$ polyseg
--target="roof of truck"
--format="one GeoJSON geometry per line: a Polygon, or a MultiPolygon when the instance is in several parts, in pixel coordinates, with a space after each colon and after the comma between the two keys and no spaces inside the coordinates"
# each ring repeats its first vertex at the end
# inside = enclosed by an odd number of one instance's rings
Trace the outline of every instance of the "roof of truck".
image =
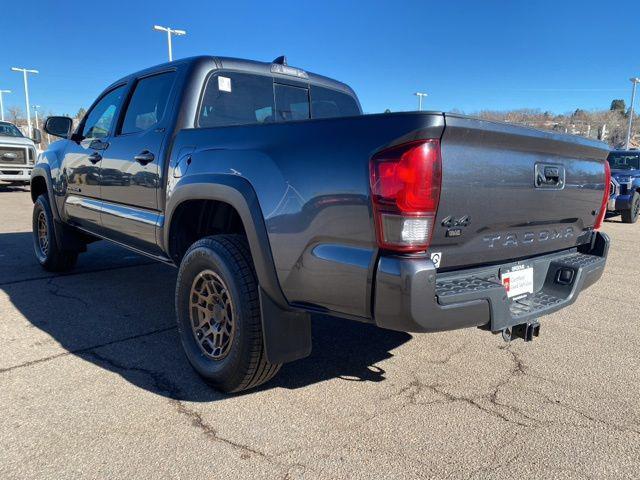
{"type": "Polygon", "coordinates": [[[272,76],[278,78],[309,83],[345,92],[357,98],[354,91],[346,84],[330,78],[303,70],[298,67],[291,67],[305,73],[307,77],[305,78],[273,72],[272,68],[277,63],[255,61],[230,57],[208,56],[194,56],[165,63],[153,66],[128,75],[112,83],[112,85],[131,79],[133,77],[138,77],[166,67],[184,64],[211,64],[213,68],[239,71],[272,76]]]}

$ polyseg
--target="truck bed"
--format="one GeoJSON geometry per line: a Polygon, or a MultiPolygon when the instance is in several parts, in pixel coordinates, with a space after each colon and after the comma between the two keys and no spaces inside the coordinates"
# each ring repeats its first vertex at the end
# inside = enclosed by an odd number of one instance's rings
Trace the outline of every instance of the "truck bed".
{"type": "Polygon", "coordinates": [[[440,253],[440,271],[447,271],[508,261],[571,248],[589,241],[589,233],[596,219],[605,187],[603,169],[607,148],[600,142],[438,112],[412,112],[217,128],[184,129],[178,133],[173,148],[172,169],[179,160],[177,152],[194,147],[187,175],[226,174],[245,177],[256,191],[265,222],[280,285],[288,301],[355,317],[371,317],[372,280],[376,260],[380,254],[376,240],[369,181],[369,161],[375,153],[390,146],[421,139],[441,139],[442,159],[442,191],[429,254],[440,253]],[[537,164],[559,166],[564,172],[563,188],[535,188],[534,168],[537,164]],[[457,236],[447,237],[449,229],[460,230],[457,236]],[[466,218],[464,227],[454,223],[466,218]]]}

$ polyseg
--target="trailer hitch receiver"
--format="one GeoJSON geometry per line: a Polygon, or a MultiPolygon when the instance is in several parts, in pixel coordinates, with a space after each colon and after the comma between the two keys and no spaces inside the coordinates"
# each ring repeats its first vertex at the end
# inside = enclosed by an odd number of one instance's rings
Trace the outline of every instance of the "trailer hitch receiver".
{"type": "Polygon", "coordinates": [[[503,339],[508,342],[509,342],[517,338],[521,338],[526,342],[532,341],[534,337],[538,337],[540,333],[540,325],[538,321],[529,322],[520,324],[505,328],[502,332],[503,339]]]}

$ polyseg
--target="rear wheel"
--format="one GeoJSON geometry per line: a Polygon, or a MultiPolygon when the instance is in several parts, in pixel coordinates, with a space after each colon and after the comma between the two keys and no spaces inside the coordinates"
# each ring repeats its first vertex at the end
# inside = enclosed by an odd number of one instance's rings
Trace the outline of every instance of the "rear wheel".
{"type": "Polygon", "coordinates": [[[636,191],[633,195],[631,202],[631,207],[629,210],[625,210],[621,212],[622,220],[625,223],[634,223],[637,221],[640,214],[640,195],[636,191]]]}
{"type": "Polygon", "coordinates": [[[34,251],[37,259],[41,266],[46,270],[54,272],[68,271],[75,265],[78,255],[77,251],[69,250],[65,250],[63,245],[59,245],[56,239],[54,228],[54,221],[49,201],[46,195],[40,195],[35,202],[33,212],[32,225],[34,251]]]}
{"type": "Polygon", "coordinates": [[[189,361],[198,374],[213,387],[225,392],[237,392],[255,387],[271,379],[279,370],[281,365],[268,362],[265,356],[258,291],[258,284],[249,249],[245,237],[238,235],[217,235],[202,239],[191,246],[181,262],[176,289],[176,308],[178,327],[182,344],[189,361]]]}

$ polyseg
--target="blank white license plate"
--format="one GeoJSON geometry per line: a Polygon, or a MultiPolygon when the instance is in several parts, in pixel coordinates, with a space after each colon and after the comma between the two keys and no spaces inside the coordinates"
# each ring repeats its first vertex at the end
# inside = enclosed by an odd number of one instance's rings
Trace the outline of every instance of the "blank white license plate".
{"type": "Polygon", "coordinates": [[[505,272],[501,272],[501,280],[506,289],[508,298],[518,297],[533,293],[534,284],[533,279],[533,275],[534,271],[532,267],[520,266],[516,266],[505,272]]]}

